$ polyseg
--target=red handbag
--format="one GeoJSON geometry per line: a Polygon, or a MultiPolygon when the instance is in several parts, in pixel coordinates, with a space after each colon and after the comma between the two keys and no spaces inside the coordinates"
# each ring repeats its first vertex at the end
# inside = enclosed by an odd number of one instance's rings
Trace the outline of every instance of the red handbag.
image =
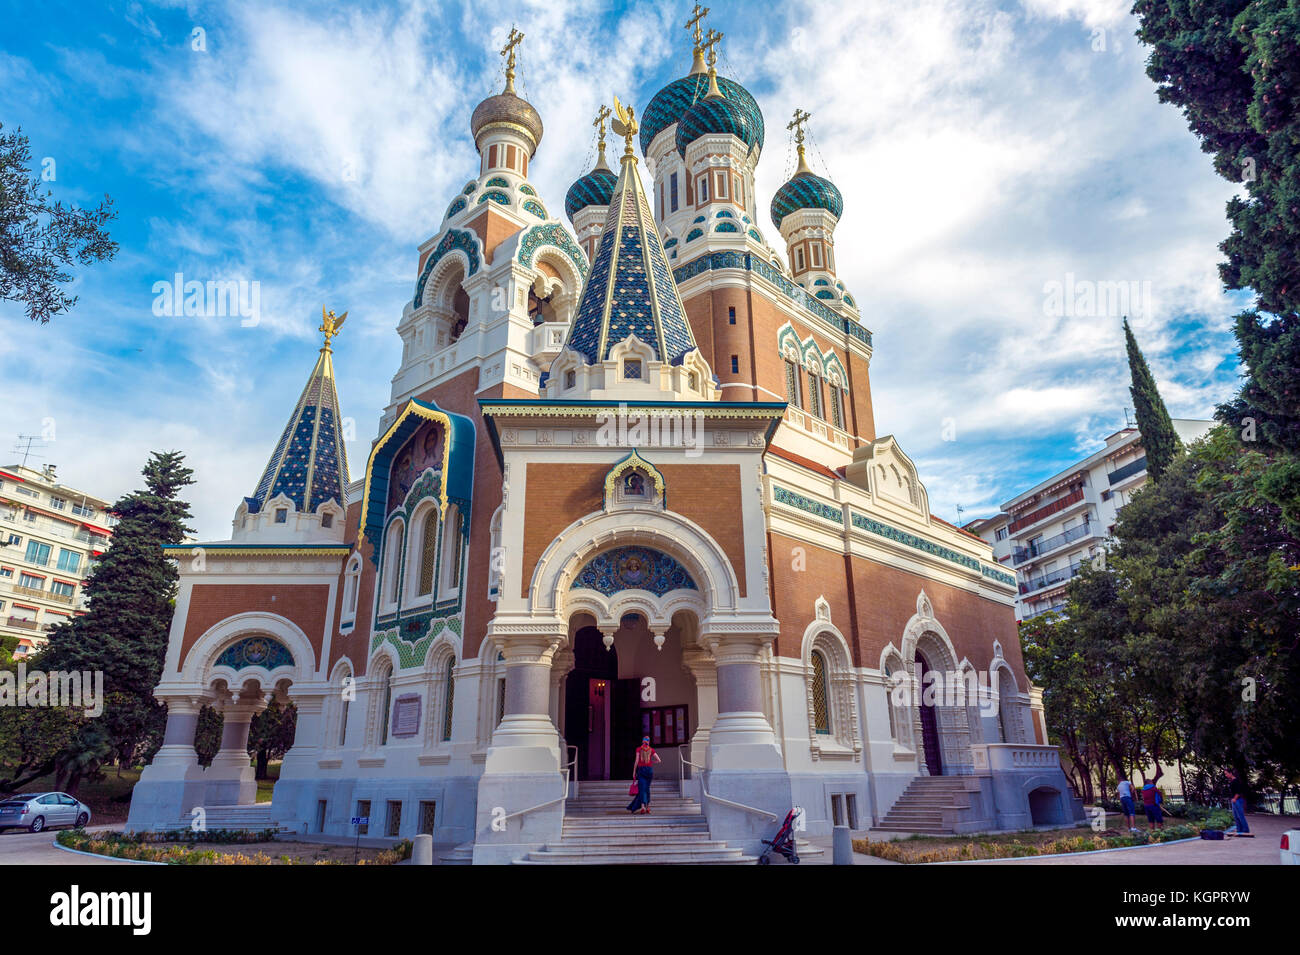
{"type": "Polygon", "coordinates": [[[638,783],[634,780],[629,787],[628,796],[634,796],[638,795],[639,791],[638,783]]]}

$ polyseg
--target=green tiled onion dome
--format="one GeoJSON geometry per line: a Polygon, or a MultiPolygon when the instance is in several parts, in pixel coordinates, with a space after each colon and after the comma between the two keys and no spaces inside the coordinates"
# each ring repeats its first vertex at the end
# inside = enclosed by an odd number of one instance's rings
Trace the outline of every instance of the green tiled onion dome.
{"type": "Polygon", "coordinates": [[[676,150],[684,158],[689,145],[704,135],[724,133],[733,135],[742,140],[752,150],[755,146],[757,133],[749,113],[739,101],[730,99],[725,96],[702,99],[684,113],[678,121],[675,139],[676,150]]]}
{"type": "Polygon", "coordinates": [[[618,178],[613,172],[604,166],[599,165],[591,171],[577,180],[569,188],[565,198],[565,211],[571,221],[576,213],[589,206],[609,206],[618,178]]]}
{"type": "Polygon", "coordinates": [[[809,171],[801,171],[778,189],[773,198],[771,206],[771,214],[774,224],[779,228],[783,219],[793,212],[803,209],[821,209],[831,212],[837,219],[842,215],[843,201],[840,191],[832,182],[809,171]]]}
{"type": "MultiPolygon", "coordinates": [[[[656,93],[640,118],[639,142],[643,154],[647,154],[654,139],[658,134],[680,120],[686,112],[707,95],[709,88],[708,74],[700,72],[675,80],[656,93]]],[[[765,126],[762,114],[755,99],[744,87],[732,80],[719,76],[716,81],[725,98],[743,109],[752,131],[751,147],[761,151],[765,136],[765,126]]]]}

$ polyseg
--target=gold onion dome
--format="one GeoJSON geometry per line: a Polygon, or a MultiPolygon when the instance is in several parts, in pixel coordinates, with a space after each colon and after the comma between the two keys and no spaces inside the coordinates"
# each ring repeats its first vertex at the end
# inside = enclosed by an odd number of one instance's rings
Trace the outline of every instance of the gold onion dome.
{"type": "Polygon", "coordinates": [[[532,143],[530,158],[540,143],[543,133],[543,125],[539,113],[530,103],[515,94],[509,86],[506,91],[483,100],[475,109],[471,118],[471,132],[477,142],[480,131],[489,125],[506,124],[521,128],[528,136],[532,143]]]}

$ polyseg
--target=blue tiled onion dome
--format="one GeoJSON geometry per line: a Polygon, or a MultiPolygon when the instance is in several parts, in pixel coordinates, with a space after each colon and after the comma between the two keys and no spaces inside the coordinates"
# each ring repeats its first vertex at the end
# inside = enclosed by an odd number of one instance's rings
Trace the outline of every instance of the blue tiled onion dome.
{"type": "MultiPolygon", "coordinates": [[[[640,118],[639,142],[643,154],[648,154],[651,143],[658,134],[678,121],[698,100],[703,100],[709,89],[708,74],[695,73],[674,81],[656,93],[640,118]]],[[[726,98],[743,109],[753,131],[751,146],[761,151],[765,136],[765,126],[762,114],[755,99],[743,86],[728,78],[717,76],[717,83],[726,98]]]]}
{"type": "Polygon", "coordinates": [[[675,138],[675,146],[680,156],[685,157],[688,146],[704,135],[724,133],[733,135],[745,142],[750,149],[754,148],[755,142],[754,126],[746,110],[737,100],[724,98],[702,99],[689,109],[678,121],[675,138]]]}
{"type": "Polygon", "coordinates": [[[571,221],[576,213],[589,206],[609,206],[618,179],[617,175],[607,168],[597,167],[574,182],[566,193],[565,202],[565,211],[571,221]]]}
{"type": "Polygon", "coordinates": [[[801,209],[823,209],[840,218],[843,208],[842,194],[834,184],[826,179],[809,172],[800,172],[779,188],[772,199],[771,214],[774,224],[779,228],[782,221],[788,214],[801,209]]]}

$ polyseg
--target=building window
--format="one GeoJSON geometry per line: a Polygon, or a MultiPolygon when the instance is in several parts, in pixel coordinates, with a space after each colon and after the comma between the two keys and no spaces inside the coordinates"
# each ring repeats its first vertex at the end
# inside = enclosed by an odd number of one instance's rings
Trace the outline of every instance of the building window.
{"type": "Polygon", "coordinates": [[[16,485],[15,488],[17,492],[27,496],[39,499],[40,495],[39,492],[31,488],[21,485],[16,485]]]}
{"type": "Polygon", "coordinates": [[[691,372],[688,377],[689,388],[693,391],[698,391],[698,376],[696,372],[691,372]]]}
{"type": "Polygon", "coordinates": [[[404,528],[400,521],[391,526],[388,535],[388,552],[385,558],[384,569],[386,576],[384,593],[387,603],[396,603],[398,598],[400,577],[400,569],[404,535],[404,528]]]}
{"type": "Polygon", "coordinates": [[[57,563],[57,568],[64,571],[75,572],[79,569],[81,556],[78,552],[60,549],[60,551],[57,563]]]}
{"type": "Polygon", "coordinates": [[[698,178],[698,200],[697,204],[702,204],[708,202],[709,198],[709,183],[707,174],[698,178]]]}
{"type": "MultiPolygon", "coordinates": [[[[356,817],[368,820],[372,803],[368,800],[359,800],[357,804],[356,817]]],[[[368,822],[358,825],[357,830],[357,835],[366,835],[368,832],[368,822]]]]}
{"type": "Polygon", "coordinates": [[[27,562],[41,566],[45,566],[48,564],[51,551],[50,545],[44,544],[33,540],[28,542],[25,558],[27,562]]]}
{"type": "Polygon", "coordinates": [[[449,508],[444,522],[442,563],[444,576],[444,585],[443,590],[449,594],[453,594],[458,591],[460,579],[461,535],[461,520],[458,509],[454,505],[449,508]]]}
{"type": "Polygon", "coordinates": [[[573,389],[576,385],[576,370],[570,370],[566,372],[565,379],[565,385],[566,389],[573,389]]]}
{"type": "Polygon", "coordinates": [[[824,654],[819,650],[812,650],[811,657],[813,677],[814,730],[818,735],[828,735],[830,731],[829,702],[829,694],[827,666],[824,654]]]}
{"type": "Polygon", "coordinates": [[[359,555],[354,555],[350,561],[344,578],[343,601],[343,616],[344,620],[355,618],[359,599],[359,581],[361,564],[359,555]]]}
{"type": "Polygon", "coordinates": [[[321,527],[325,529],[331,528],[332,526],[334,516],[332,512],[324,512],[321,516],[321,527]]]}
{"type": "Polygon", "coordinates": [[[45,578],[38,576],[25,573],[21,573],[19,579],[19,586],[33,590],[43,590],[45,578]]]}
{"type": "Polygon", "coordinates": [[[506,678],[502,677],[497,680],[497,699],[496,724],[498,727],[504,718],[506,702],[506,678]]]}
{"type": "Polygon", "coordinates": [[[51,507],[58,510],[64,510],[66,506],[66,500],[58,497],[51,496],[50,501],[51,507]]]}
{"type": "Polygon", "coordinates": [[[278,508],[275,512],[274,520],[276,524],[285,524],[287,521],[287,514],[288,512],[286,508],[278,508]]]}
{"type": "Polygon", "coordinates": [[[734,375],[739,373],[739,364],[737,355],[731,355],[731,371],[734,375]]]}
{"type": "Polygon", "coordinates": [[[808,411],[817,418],[824,418],[824,412],[822,406],[822,398],[820,377],[810,371],[808,378],[808,411]]]}
{"type": "Polygon", "coordinates": [[[810,244],[811,263],[814,268],[820,268],[821,266],[820,244],[815,242],[810,244]]]}
{"type": "MultiPolygon", "coordinates": [[[[338,744],[340,748],[346,745],[348,722],[350,711],[350,704],[351,700],[345,695],[342,699],[338,740],[338,744]]],[[[350,673],[344,677],[344,692],[346,693],[350,689],[349,684],[351,677],[350,673]]]]}
{"type": "Polygon", "coordinates": [[[402,803],[399,801],[393,801],[389,800],[387,804],[386,837],[395,838],[400,834],[401,814],[402,803]]]}
{"type": "Polygon", "coordinates": [[[0,578],[12,578],[13,574],[13,569],[8,567],[0,567],[0,578]]]}
{"type": "Polygon", "coordinates": [[[716,173],[716,197],[724,200],[727,196],[727,181],[728,177],[725,172],[720,171],[716,173]]]}
{"type": "Polygon", "coordinates": [[[676,212],[679,206],[678,189],[678,174],[674,172],[670,175],[669,182],[669,200],[671,212],[676,212]]]}
{"type": "Polygon", "coordinates": [[[737,204],[743,206],[744,200],[743,180],[741,177],[737,176],[734,181],[734,190],[733,195],[737,204]]]}
{"type": "Polygon", "coordinates": [[[452,737],[452,726],[454,695],[454,672],[456,661],[454,656],[447,660],[445,672],[445,685],[442,740],[449,741],[452,737]]]}
{"type": "Polygon", "coordinates": [[[391,667],[384,676],[384,683],[382,701],[382,707],[380,731],[380,745],[386,745],[388,741],[390,725],[390,713],[392,706],[392,689],[393,677],[391,667]]]}
{"type": "Polygon", "coordinates": [[[795,250],[796,271],[800,271],[804,270],[804,257],[803,248],[801,247],[795,250]]]}
{"type": "Polygon", "coordinates": [[[7,543],[11,546],[21,546],[23,539],[20,535],[14,534],[9,534],[7,543]]]}
{"type": "Polygon", "coordinates": [[[327,815],[327,800],[318,800],[316,818],[316,831],[320,833],[324,833],[327,815]]]}
{"type": "Polygon", "coordinates": [[[51,583],[51,593],[57,595],[72,598],[75,594],[75,584],[57,580],[51,583]]]}
{"type": "Polygon", "coordinates": [[[623,379],[638,380],[642,379],[642,362],[638,359],[628,359],[624,361],[623,379]]]}
{"type": "Polygon", "coordinates": [[[516,147],[513,145],[508,145],[506,149],[506,164],[509,168],[514,169],[516,164],[516,147]]]}
{"type": "Polygon", "coordinates": [[[87,517],[95,517],[95,508],[91,505],[75,503],[72,506],[72,514],[87,517]]]}
{"type": "Polygon", "coordinates": [[[845,429],[845,423],[843,409],[842,390],[837,386],[831,383],[829,390],[832,419],[832,424],[841,430],[845,429]]]}
{"type": "Polygon", "coordinates": [[[419,824],[418,833],[432,835],[434,831],[436,818],[436,802],[432,801],[421,801],[419,804],[419,824]]]}
{"type": "Polygon", "coordinates": [[[488,168],[494,168],[497,164],[498,145],[490,145],[488,159],[488,168]]]}
{"type": "Polygon", "coordinates": [[[728,307],[728,321],[730,325],[736,325],[736,312],[735,307],[728,307]]]}
{"type": "Polygon", "coordinates": [[[424,520],[420,559],[420,574],[417,594],[421,596],[432,595],[434,586],[434,570],[436,562],[437,523],[436,516],[436,508],[430,507],[426,512],[424,520]]]}
{"type": "Polygon", "coordinates": [[[788,403],[797,408],[801,408],[802,404],[800,392],[800,370],[798,364],[786,358],[786,394],[788,403]]]}

